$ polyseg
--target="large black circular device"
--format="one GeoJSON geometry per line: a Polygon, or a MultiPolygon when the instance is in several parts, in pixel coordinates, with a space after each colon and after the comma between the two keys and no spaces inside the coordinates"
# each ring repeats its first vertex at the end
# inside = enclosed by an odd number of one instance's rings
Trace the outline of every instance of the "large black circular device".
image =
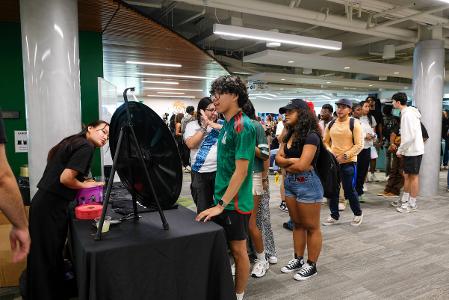
{"type": "MultiPolygon", "coordinates": [[[[142,151],[144,161],[150,177],[156,195],[162,209],[169,209],[177,202],[182,186],[182,164],[176,143],[168,127],[154,111],[142,103],[128,101],[131,123],[139,145],[142,151]]],[[[158,209],[150,186],[146,178],[144,169],[138,155],[138,150],[131,136],[131,132],[126,126],[128,119],[126,108],[126,104],[122,104],[113,114],[110,125],[110,139],[109,143],[112,157],[114,158],[121,128],[125,129],[117,160],[116,169],[122,183],[141,205],[149,208],[158,209]]]]}

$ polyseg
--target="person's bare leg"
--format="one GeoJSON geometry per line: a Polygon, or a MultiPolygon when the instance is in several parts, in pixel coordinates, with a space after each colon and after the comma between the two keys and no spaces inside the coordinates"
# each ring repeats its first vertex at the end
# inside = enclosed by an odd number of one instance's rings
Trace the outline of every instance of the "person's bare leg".
{"type": "Polygon", "coordinates": [[[230,241],[231,252],[233,256],[235,264],[235,291],[238,295],[244,293],[249,277],[250,263],[247,251],[246,240],[237,240],[233,241],[230,241]]]}
{"type": "Polygon", "coordinates": [[[320,254],[322,245],[322,236],[320,226],[320,215],[321,203],[308,204],[306,203],[297,203],[297,209],[298,215],[301,221],[300,223],[303,228],[307,234],[307,240],[308,260],[316,263],[320,254]]]}
{"type": "Polygon", "coordinates": [[[303,257],[307,240],[306,233],[305,229],[301,225],[302,220],[301,219],[297,209],[297,202],[295,198],[286,196],[286,201],[289,212],[290,217],[294,224],[293,233],[293,238],[294,250],[295,256],[299,257],[303,257]]]}

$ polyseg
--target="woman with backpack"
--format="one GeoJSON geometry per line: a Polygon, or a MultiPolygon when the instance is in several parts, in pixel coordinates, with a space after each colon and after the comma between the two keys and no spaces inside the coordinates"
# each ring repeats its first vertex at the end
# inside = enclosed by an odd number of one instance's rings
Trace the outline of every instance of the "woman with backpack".
{"type": "Polygon", "coordinates": [[[279,109],[280,113],[285,115],[285,122],[287,133],[283,139],[276,157],[276,163],[287,171],[284,181],[285,189],[285,197],[290,216],[295,225],[293,231],[294,257],[289,263],[280,270],[284,273],[298,272],[294,276],[294,280],[305,280],[317,274],[316,264],[321,250],[322,242],[322,236],[320,226],[320,211],[323,200],[323,189],[320,179],[315,170],[314,166],[319,153],[319,146],[321,142],[321,134],[317,118],[308,106],[307,102],[301,99],[294,99],[286,106],[279,109]],[[308,252],[308,258],[306,263],[303,258],[306,245],[308,252]]]}

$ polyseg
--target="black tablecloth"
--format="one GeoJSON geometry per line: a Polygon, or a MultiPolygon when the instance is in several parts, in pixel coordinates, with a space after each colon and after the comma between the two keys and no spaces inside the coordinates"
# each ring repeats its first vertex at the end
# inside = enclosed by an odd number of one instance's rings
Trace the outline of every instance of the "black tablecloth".
{"type": "Polygon", "coordinates": [[[225,236],[222,228],[213,223],[197,223],[194,219],[195,213],[180,206],[178,209],[168,210],[164,212],[170,227],[168,231],[163,230],[158,212],[140,214],[142,218],[136,223],[131,220],[111,227],[108,233],[103,234],[103,240],[94,242],[94,228],[91,221],[82,221],[71,218],[70,225],[72,250],[80,299],[155,299],[159,300],[174,299],[235,299],[234,287],[227,253],[225,236]]]}

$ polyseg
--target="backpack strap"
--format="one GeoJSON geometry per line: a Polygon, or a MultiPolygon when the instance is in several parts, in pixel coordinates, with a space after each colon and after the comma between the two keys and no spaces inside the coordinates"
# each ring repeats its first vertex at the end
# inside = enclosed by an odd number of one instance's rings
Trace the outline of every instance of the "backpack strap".
{"type": "Polygon", "coordinates": [[[334,124],[336,120],[337,119],[333,119],[333,121],[332,119],[328,125],[328,128],[330,132],[331,128],[334,124]]]}

